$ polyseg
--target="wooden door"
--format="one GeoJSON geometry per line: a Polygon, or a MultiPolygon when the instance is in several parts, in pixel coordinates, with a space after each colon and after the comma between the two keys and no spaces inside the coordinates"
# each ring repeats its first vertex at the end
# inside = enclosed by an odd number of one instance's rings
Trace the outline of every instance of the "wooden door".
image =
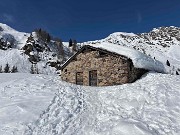
{"type": "Polygon", "coordinates": [[[89,72],[89,85],[92,86],[97,86],[97,70],[93,70],[89,72]]]}
{"type": "Polygon", "coordinates": [[[76,84],[79,85],[83,85],[83,72],[77,72],[76,75],[76,84]]]}

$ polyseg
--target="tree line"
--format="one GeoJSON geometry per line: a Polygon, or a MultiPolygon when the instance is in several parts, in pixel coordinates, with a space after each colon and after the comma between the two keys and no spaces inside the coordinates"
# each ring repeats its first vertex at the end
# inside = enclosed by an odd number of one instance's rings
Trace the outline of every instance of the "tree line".
{"type": "Polygon", "coordinates": [[[10,70],[10,67],[8,63],[7,63],[3,69],[1,65],[0,68],[0,73],[14,73],[18,72],[17,66],[13,66],[10,70]]]}
{"type": "Polygon", "coordinates": [[[35,33],[36,32],[38,38],[43,41],[49,43],[50,42],[52,38],[48,32],[44,30],[43,31],[40,27],[39,29],[35,29],[35,33]]]}

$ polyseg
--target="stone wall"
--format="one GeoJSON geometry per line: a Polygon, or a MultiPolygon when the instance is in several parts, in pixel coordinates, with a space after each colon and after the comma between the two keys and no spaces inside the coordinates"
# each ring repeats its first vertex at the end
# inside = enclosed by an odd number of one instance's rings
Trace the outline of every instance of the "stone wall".
{"type": "Polygon", "coordinates": [[[129,71],[129,81],[130,83],[136,81],[138,78],[139,80],[141,76],[147,72],[147,70],[143,69],[136,68],[133,66],[131,66],[131,69],[129,71]]]}
{"type": "Polygon", "coordinates": [[[62,80],[72,83],[76,83],[76,73],[79,72],[83,72],[83,85],[89,86],[89,71],[96,70],[97,70],[97,86],[106,86],[122,84],[130,82],[133,82],[137,77],[137,73],[141,72],[141,70],[139,69],[134,68],[132,62],[128,59],[125,57],[121,57],[118,55],[112,55],[108,54],[104,56],[99,56],[99,51],[86,51],[88,52],[83,52],[76,56],[77,57],[73,60],[63,69],[61,74],[62,80]]]}

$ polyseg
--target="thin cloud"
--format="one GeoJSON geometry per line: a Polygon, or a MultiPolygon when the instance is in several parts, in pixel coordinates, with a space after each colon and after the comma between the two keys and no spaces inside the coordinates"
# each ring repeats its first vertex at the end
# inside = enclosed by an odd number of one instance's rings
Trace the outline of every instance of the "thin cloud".
{"type": "Polygon", "coordinates": [[[10,22],[11,23],[15,21],[14,17],[12,15],[5,13],[3,14],[2,15],[2,20],[5,22],[10,22]]]}
{"type": "Polygon", "coordinates": [[[140,23],[142,22],[143,18],[142,19],[142,14],[141,13],[137,13],[137,22],[140,23]]]}

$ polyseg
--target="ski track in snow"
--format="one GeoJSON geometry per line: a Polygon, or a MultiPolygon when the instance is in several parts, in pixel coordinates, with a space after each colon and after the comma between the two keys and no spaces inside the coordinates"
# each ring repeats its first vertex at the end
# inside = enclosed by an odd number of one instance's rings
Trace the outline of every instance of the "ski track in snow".
{"type": "Polygon", "coordinates": [[[178,76],[169,75],[153,73],[149,73],[140,80],[134,83],[117,86],[102,87],[96,88],[98,87],[78,86],[74,85],[63,82],[59,82],[60,89],[47,109],[41,114],[39,119],[33,124],[29,124],[29,129],[26,129],[25,135],[96,135],[176,135],[180,134],[180,84],[180,77],[178,76]]]}

